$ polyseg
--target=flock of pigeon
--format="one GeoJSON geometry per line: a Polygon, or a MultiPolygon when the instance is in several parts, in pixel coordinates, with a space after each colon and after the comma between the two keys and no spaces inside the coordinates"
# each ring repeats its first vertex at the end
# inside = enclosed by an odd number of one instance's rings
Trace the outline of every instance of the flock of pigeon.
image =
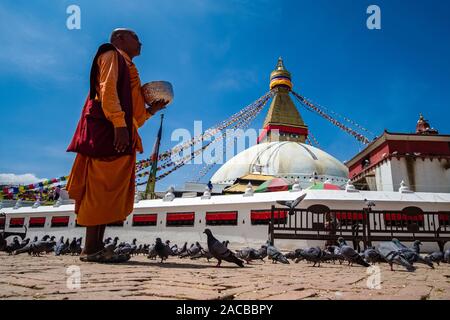
{"type": "Polygon", "coordinates": [[[356,264],[367,267],[376,263],[388,263],[393,272],[393,265],[399,265],[411,272],[416,270],[414,264],[419,263],[424,264],[434,269],[434,263],[438,264],[442,263],[450,263],[450,248],[443,252],[434,252],[424,257],[420,253],[420,246],[423,244],[418,240],[414,241],[412,248],[407,247],[395,238],[391,241],[381,242],[377,248],[373,247],[367,248],[364,252],[358,253],[352,247],[348,246],[346,242],[343,238],[338,238],[339,246],[328,246],[324,251],[318,247],[305,249],[300,249],[287,253],[286,257],[293,260],[297,263],[302,260],[305,260],[319,266],[321,262],[330,262],[335,263],[337,260],[341,265],[345,260],[350,265],[356,264]]]}
{"type": "Polygon", "coordinates": [[[16,255],[24,253],[35,256],[39,256],[43,253],[48,253],[53,252],[57,255],[63,255],[67,254],[78,255],[82,252],[81,242],[82,244],[82,238],[74,238],[70,241],[68,237],[64,242],[64,237],[61,237],[57,243],[54,236],[45,235],[40,241],[36,235],[32,242],[28,237],[20,242],[18,237],[14,237],[11,243],[7,244],[5,240],[0,241],[0,251],[4,251],[11,255],[16,255]]]}
{"type": "MultiPolygon", "coordinates": [[[[208,260],[215,258],[218,262],[216,266],[220,267],[222,260],[244,267],[244,261],[248,264],[252,261],[260,260],[264,262],[266,257],[274,263],[289,264],[289,259],[297,263],[303,260],[318,266],[322,263],[342,263],[346,261],[350,265],[356,264],[366,267],[376,263],[388,263],[393,271],[393,264],[402,266],[408,271],[415,271],[414,263],[422,263],[434,269],[434,263],[450,263],[450,248],[443,252],[434,252],[424,257],[420,253],[421,242],[416,240],[411,249],[395,238],[388,242],[381,242],[377,248],[371,247],[360,253],[356,252],[352,247],[348,246],[343,238],[338,238],[338,246],[329,246],[323,250],[318,247],[299,249],[284,254],[269,241],[264,244],[258,249],[247,247],[233,252],[228,247],[229,241],[222,242],[215,238],[210,229],[204,229],[207,239],[207,248],[203,248],[199,242],[192,243],[189,247],[186,241],[182,247],[170,244],[170,240],[163,241],[159,237],[154,244],[143,244],[137,245],[137,239],[133,239],[132,243],[120,242],[118,237],[106,239],[104,243],[105,250],[123,255],[146,255],[150,259],[160,259],[161,264],[171,256],[177,256],[181,259],[187,258],[194,259],[204,258],[208,260]]],[[[5,251],[10,255],[16,255],[24,253],[35,256],[52,252],[56,255],[80,255],[82,251],[82,238],[65,239],[61,237],[57,242],[54,236],[45,235],[40,241],[36,236],[31,242],[28,238],[22,241],[16,236],[9,245],[3,238],[0,242],[0,251],[5,251]]]]}

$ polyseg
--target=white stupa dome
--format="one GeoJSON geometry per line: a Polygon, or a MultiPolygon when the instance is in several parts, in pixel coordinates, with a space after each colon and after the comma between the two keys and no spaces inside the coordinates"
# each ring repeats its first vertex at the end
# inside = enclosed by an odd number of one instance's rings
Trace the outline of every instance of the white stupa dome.
{"type": "Polygon", "coordinates": [[[310,179],[313,174],[320,180],[324,181],[328,179],[334,184],[339,185],[343,185],[347,182],[349,173],[347,167],[337,159],[325,152],[317,148],[303,143],[292,141],[277,141],[275,142],[266,142],[255,145],[241,152],[221,166],[217,172],[211,177],[211,182],[215,184],[233,184],[237,178],[241,177],[247,174],[252,173],[256,170],[263,174],[286,178],[292,182],[297,177],[303,185],[308,184],[310,179]]]}

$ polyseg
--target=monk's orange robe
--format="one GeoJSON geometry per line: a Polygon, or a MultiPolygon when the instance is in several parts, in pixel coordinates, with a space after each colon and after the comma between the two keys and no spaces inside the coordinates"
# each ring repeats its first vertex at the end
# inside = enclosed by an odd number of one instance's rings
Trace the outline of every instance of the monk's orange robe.
{"type": "MultiPolygon", "coordinates": [[[[133,128],[132,141],[135,151],[133,155],[128,155],[105,158],[91,158],[77,153],[66,187],[71,199],[76,200],[75,211],[77,215],[77,223],[84,226],[92,226],[106,224],[124,220],[133,210],[135,187],[135,172],[136,152],[143,152],[142,142],[137,130],[150,116],[145,107],[145,103],[141,90],[141,84],[138,72],[134,64],[125,52],[119,50],[120,54],[124,57],[129,69],[133,108],[133,128]]],[[[99,71],[97,77],[97,92],[106,118],[113,123],[114,127],[126,127],[124,113],[121,108],[116,87],[118,76],[118,53],[114,51],[107,51],[99,56],[97,60],[99,71]]]]}

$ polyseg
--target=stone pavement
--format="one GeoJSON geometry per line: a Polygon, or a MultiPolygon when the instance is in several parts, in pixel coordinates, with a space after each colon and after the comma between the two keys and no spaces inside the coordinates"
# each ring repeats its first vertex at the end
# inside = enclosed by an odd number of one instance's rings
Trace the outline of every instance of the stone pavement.
{"type": "Polygon", "coordinates": [[[391,272],[388,265],[380,265],[381,289],[369,289],[367,284],[368,280],[376,279],[377,274],[370,274],[365,267],[323,263],[319,269],[305,262],[289,265],[255,262],[242,268],[223,262],[221,268],[214,268],[216,261],[181,259],[174,257],[162,264],[142,256],[134,256],[128,263],[112,265],[88,263],[81,263],[77,256],[65,256],[57,257],[51,254],[40,257],[32,257],[27,254],[10,256],[0,251],[0,299],[167,299],[281,299],[285,300],[302,299],[443,299],[450,300],[450,265],[442,264],[434,270],[420,264],[414,273],[400,271],[400,267],[394,268],[399,271],[391,272]],[[81,275],[80,288],[77,288],[77,272],[81,275]]]}

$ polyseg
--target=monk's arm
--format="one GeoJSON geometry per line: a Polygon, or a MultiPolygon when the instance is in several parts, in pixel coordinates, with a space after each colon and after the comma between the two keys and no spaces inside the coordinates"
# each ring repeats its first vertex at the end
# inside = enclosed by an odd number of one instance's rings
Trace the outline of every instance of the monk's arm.
{"type": "Polygon", "coordinates": [[[143,104],[139,104],[139,106],[135,112],[134,113],[134,117],[136,121],[136,123],[139,128],[143,126],[146,121],[153,116],[153,115],[149,113],[145,106],[145,103],[141,103],[143,104]]]}
{"type": "Polygon", "coordinates": [[[126,127],[125,115],[121,107],[117,91],[118,67],[118,60],[117,53],[111,50],[100,55],[98,59],[99,75],[100,97],[103,111],[107,119],[113,123],[114,127],[126,127]]]}

